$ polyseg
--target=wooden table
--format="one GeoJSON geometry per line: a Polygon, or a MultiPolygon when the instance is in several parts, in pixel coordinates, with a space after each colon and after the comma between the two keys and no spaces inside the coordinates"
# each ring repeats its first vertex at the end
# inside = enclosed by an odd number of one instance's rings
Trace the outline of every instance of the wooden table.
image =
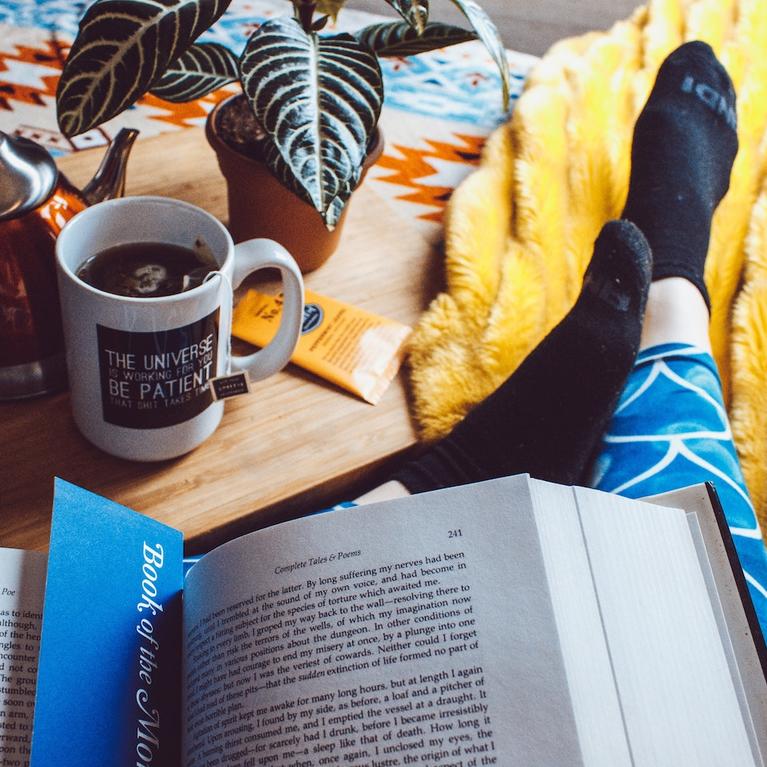
{"type": "MultiPolygon", "coordinates": [[[[78,432],[71,417],[67,393],[24,402],[0,404],[0,467],[0,546],[43,549],[47,546],[54,474],[145,513],[185,532],[188,552],[199,552],[249,529],[311,511],[354,494],[380,478],[395,458],[415,445],[415,435],[407,410],[405,383],[402,374],[392,384],[380,404],[374,407],[291,365],[286,370],[257,385],[253,394],[228,401],[222,425],[205,444],[182,458],[153,464],[129,462],[109,456],[89,444],[78,432]]],[[[409,324],[413,324],[436,290],[433,275],[439,273],[437,256],[423,237],[400,218],[369,183],[355,192],[339,251],[320,269],[306,277],[307,287],[409,324]]],[[[127,194],[159,194],[193,202],[224,220],[226,216],[225,187],[213,153],[199,128],[165,134],[136,143],[129,165],[127,194]]],[[[87,180],[101,157],[100,149],[64,157],[59,165],[76,184],[87,180]]]]}

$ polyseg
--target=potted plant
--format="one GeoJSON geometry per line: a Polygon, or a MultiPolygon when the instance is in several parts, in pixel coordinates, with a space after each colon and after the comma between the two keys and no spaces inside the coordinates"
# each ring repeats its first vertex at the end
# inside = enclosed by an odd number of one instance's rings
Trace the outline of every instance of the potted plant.
{"type": "Polygon", "coordinates": [[[237,172],[229,181],[230,226],[236,239],[267,235],[285,244],[306,271],[317,267],[334,249],[346,204],[364,174],[366,159],[375,159],[382,147],[377,125],[383,98],[383,83],[378,57],[414,54],[477,38],[486,46],[501,72],[504,105],[508,105],[508,67],[503,45],[494,24],[474,0],[451,0],[469,20],[471,30],[428,21],[428,0],[385,0],[404,20],[371,25],[353,34],[319,34],[346,0],[290,0],[294,14],[269,20],[256,29],[239,56],[220,44],[195,41],[222,16],[231,0],[96,0],[86,11],[64,67],[57,91],[57,113],[61,132],[70,137],[86,131],[121,113],[147,92],[171,101],[193,101],[235,80],[241,83],[243,95],[215,110],[208,122],[208,136],[218,152],[223,172],[237,172]],[[256,181],[244,181],[242,171],[262,169],[256,181]],[[278,206],[270,213],[262,208],[271,202],[278,206]],[[256,196],[249,204],[248,193],[256,196]]]}

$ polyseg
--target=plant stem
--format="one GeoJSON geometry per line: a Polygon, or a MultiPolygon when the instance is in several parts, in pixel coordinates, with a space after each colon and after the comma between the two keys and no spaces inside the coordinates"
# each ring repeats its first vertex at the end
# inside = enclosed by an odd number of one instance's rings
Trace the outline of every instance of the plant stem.
{"type": "Polygon", "coordinates": [[[294,0],[294,6],[297,18],[300,22],[304,30],[309,34],[312,30],[313,17],[316,7],[316,0],[294,0]]]}

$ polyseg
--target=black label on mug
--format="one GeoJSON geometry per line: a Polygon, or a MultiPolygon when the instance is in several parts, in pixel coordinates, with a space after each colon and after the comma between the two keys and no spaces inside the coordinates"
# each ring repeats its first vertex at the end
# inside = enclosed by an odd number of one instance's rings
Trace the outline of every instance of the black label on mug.
{"type": "Polygon", "coordinates": [[[216,374],[218,310],[204,318],[184,327],[158,332],[128,332],[97,325],[103,416],[106,422],[119,426],[141,429],[161,428],[179,424],[199,414],[212,403],[208,382],[216,374]]]}

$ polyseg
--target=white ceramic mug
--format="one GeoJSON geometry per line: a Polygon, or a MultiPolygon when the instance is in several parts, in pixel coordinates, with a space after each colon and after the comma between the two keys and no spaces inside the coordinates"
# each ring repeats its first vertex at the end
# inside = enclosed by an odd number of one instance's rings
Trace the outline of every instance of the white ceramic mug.
{"type": "Polygon", "coordinates": [[[73,416],[79,429],[91,442],[112,455],[139,461],[162,460],[179,456],[198,446],[215,431],[223,415],[224,402],[213,400],[208,380],[232,370],[246,370],[252,382],[273,375],[287,363],[300,335],[303,306],[303,285],[300,271],[288,252],[273,240],[257,239],[235,245],[225,227],[210,214],[188,203],[167,198],[143,196],[111,200],[90,207],[73,217],[62,230],[55,246],[73,416]],[[143,242],[167,243],[193,249],[203,241],[218,264],[219,271],[198,287],[170,296],[150,298],[123,297],[99,290],[80,279],[76,273],[87,258],[116,245],[143,242]],[[281,324],[275,339],[265,348],[245,357],[230,355],[232,292],[250,272],[273,267],[281,272],[285,300],[281,324]]]}

